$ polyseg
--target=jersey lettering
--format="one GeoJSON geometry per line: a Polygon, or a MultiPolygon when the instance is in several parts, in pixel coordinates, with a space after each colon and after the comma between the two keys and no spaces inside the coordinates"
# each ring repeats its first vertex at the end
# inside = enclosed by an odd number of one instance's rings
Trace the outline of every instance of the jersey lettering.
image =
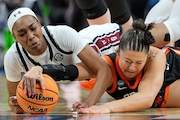
{"type": "Polygon", "coordinates": [[[132,93],[128,93],[124,95],[124,98],[128,97],[135,94],[135,92],[130,92],[132,93]]]}
{"type": "Polygon", "coordinates": [[[115,33],[109,35],[105,35],[98,37],[97,37],[92,41],[94,41],[94,45],[95,43],[101,51],[102,51],[107,48],[111,46],[115,46],[119,44],[120,40],[120,37],[119,32],[115,32],[115,33]]]}

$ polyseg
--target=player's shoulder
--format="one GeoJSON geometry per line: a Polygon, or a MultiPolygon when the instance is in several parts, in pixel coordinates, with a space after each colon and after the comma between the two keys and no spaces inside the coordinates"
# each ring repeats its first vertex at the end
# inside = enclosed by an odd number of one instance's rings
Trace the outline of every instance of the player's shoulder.
{"type": "Polygon", "coordinates": [[[4,62],[9,61],[7,62],[11,62],[12,60],[12,62],[19,58],[19,56],[16,45],[14,42],[11,46],[6,52],[4,56],[4,62]]]}
{"type": "Polygon", "coordinates": [[[96,24],[88,26],[89,27],[84,28],[78,32],[80,33],[78,34],[86,34],[90,32],[96,34],[96,33],[99,34],[104,33],[105,34],[116,31],[120,31],[121,27],[116,23],[106,23],[104,24],[96,24]]]}
{"type": "MultiPolygon", "coordinates": [[[[5,55],[10,55],[13,56],[16,52],[17,54],[17,48],[16,43],[13,43],[10,48],[6,51],[5,55]]],[[[18,46],[19,48],[21,47],[19,46],[18,46]]],[[[18,43],[18,45],[19,45],[19,44],[18,43]]]]}
{"type": "Polygon", "coordinates": [[[49,32],[53,34],[54,33],[61,31],[66,31],[75,30],[73,28],[67,25],[46,25],[48,26],[42,26],[42,30],[45,31],[45,27],[49,30],[49,32]]]}
{"type": "Polygon", "coordinates": [[[58,25],[54,26],[52,25],[48,25],[47,27],[46,25],[46,29],[43,25],[42,29],[42,33],[46,36],[48,31],[50,35],[53,36],[54,39],[66,38],[70,38],[72,36],[76,36],[77,35],[77,31],[71,27],[66,25],[58,25]]]}

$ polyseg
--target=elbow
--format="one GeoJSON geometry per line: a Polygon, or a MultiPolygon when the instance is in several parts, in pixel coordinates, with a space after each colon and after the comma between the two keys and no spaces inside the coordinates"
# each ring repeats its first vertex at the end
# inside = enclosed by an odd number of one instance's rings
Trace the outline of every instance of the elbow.
{"type": "Polygon", "coordinates": [[[145,102],[146,108],[148,108],[152,107],[154,101],[153,97],[149,96],[147,98],[146,96],[145,102]]]}
{"type": "Polygon", "coordinates": [[[179,40],[180,36],[179,32],[178,32],[180,29],[180,20],[179,22],[180,18],[178,17],[170,17],[169,19],[164,22],[164,23],[167,28],[168,29],[170,38],[167,40],[171,41],[175,41],[179,40]]]}

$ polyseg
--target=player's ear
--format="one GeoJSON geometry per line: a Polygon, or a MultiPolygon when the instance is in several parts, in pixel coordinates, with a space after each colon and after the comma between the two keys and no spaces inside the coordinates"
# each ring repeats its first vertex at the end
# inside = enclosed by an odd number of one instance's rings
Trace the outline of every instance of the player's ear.
{"type": "Polygon", "coordinates": [[[120,49],[118,48],[116,48],[116,54],[119,55],[120,55],[120,49]]]}

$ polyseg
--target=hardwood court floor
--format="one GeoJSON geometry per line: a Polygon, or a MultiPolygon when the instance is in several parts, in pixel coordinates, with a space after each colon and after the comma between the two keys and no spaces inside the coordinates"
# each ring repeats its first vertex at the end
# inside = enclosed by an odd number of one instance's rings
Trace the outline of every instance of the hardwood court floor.
{"type": "MultiPolygon", "coordinates": [[[[4,75],[5,74],[0,74],[0,82],[1,80],[0,89],[0,120],[167,120],[178,119],[180,120],[180,108],[174,108],[152,109],[152,108],[134,112],[119,113],[109,114],[72,114],[70,111],[71,105],[76,101],[84,100],[87,96],[89,92],[90,91],[82,90],[80,87],[78,82],[74,82],[70,84],[68,83],[64,83],[58,84],[60,90],[60,94],[59,101],[56,107],[50,112],[46,114],[15,114],[11,112],[8,106],[7,101],[7,96],[6,81],[4,75]]],[[[99,104],[112,100],[114,100],[106,94],[104,94],[98,104],[99,104]]],[[[178,101],[176,102],[180,102],[180,101],[178,101]]]]}

